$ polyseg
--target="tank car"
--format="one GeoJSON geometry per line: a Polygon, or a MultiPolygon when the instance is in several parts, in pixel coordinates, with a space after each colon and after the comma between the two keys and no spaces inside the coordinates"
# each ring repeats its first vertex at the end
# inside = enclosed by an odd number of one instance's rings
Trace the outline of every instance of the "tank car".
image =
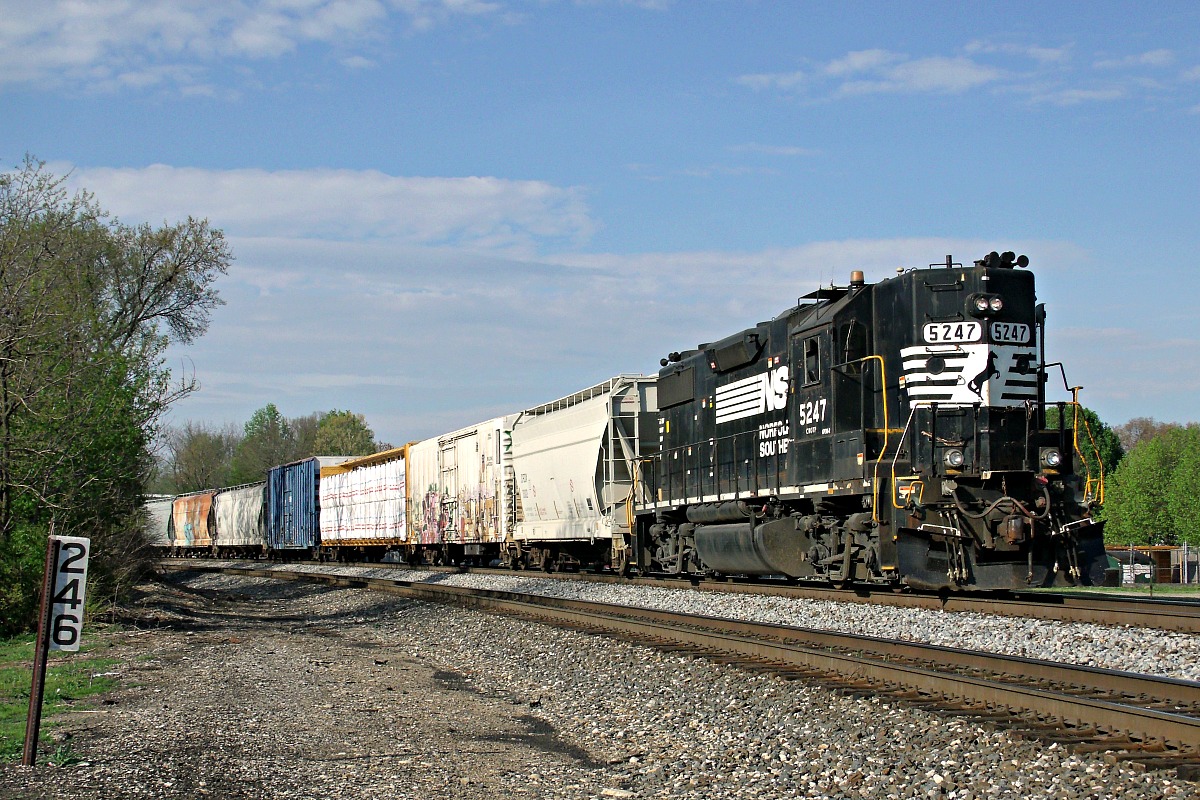
{"type": "Polygon", "coordinates": [[[715,342],[664,358],[658,380],[659,452],[643,466],[650,499],[638,508],[638,567],[662,573],[769,575],[842,583],[873,583],[927,590],[1008,590],[1029,586],[1102,583],[1104,571],[1103,523],[1092,519],[1094,479],[1078,473],[1074,432],[1063,424],[1047,429],[1043,306],[1038,304],[1027,258],[1008,252],[963,265],[951,259],[869,285],[857,270],[846,287],[820,288],[777,317],[715,342]]]}

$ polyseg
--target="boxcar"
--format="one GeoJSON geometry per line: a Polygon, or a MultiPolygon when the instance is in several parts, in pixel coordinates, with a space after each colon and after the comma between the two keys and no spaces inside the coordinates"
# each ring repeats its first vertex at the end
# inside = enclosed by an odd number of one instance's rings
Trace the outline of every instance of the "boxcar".
{"type": "Polygon", "coordinates": [[[272,468],[268,471],[267,488],[266,523],[267,545],[271,554],[284,559],[306,555],[317,557],[319,544],[319,519],[320,511],[319,494],[320,468],[341,463],[351,458],[346,456],[322,456],[309,458],[272,468]]]}
{"type": "Polygon", "coordinates": [[[506,487],[508,452],[506,444],[509,418],[500,417],[411,445],[407,455],[407,475],[409,528],[414,540],[410,547],[410,559],[438,563],[488,563],[497,558],[508,537],[511,518],[506,487]]]}
{"type": "Polygon", "coordinates": [[[146,542],[152,547],[165,552],[172,546],[173,527],[172,520],[174,497],[169,495],[153,495],[147,497],[145,502],[146,518],[144,529],[146,536],[146,542]]]}
{"type": "Polygon", "coordinates": [[[337,560],[381,560],[387,558],[400,559],[404,557],[404,547],[410,543],[407,520],[406,457],[409,445],[350,460],[340,464],[321,467],[319,488],[320,512],[320,545],[323,556],[337,560]]]}

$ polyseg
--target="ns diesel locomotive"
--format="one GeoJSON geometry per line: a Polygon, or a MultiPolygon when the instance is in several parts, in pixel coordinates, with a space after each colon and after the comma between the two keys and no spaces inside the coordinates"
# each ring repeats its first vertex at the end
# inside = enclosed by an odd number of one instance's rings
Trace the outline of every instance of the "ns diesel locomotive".
{"type": "Polygon", "coordinates": [[[1002,590],[1032,586],[1101,583],[1104,571],[1103,524],[1092,516],[1103,476],[1088,475],[1079,447],[1077,397],[1060,405],[1055,425],[1047,427],[1047,369],[1044,356],[1044,307],[1037,303],[1027,257],[993,253],[970,266],[947,261],[868,285],[857,270],[846,287],[821,288],[771,321],[664,359],[657,383],[659,449],[642,463],[636,538],[638,567],[657,573],[762,575],[951,590],[1002,590]]]}

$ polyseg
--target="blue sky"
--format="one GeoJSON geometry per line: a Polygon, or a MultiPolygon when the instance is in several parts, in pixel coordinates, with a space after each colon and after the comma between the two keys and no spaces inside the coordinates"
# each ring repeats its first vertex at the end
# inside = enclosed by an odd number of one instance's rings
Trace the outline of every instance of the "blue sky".
{"type": "Polygon", "coordinates": [[[1049,314],[1048,349],[1104,420],[1197,420],[1200,277],[1200,3],[833,3],[501,0],[291,0],[224,2],[0,0],[0,160],[7,169],[34,153],[129,223],[205,216],[228,234],[238,260],[219,286],[225,300],[204,340],[171,352],[171,367],[197,375],[203,389],[177,406],[174,418],[239,423],[269,401],[291,416],[337,407],[363,412],[379,437],[400,444],[561,396],[614,374],[656,371],[659,357],[770,318],[820,283],[844,282],[855,267],[876,281],[907,267],[1010,248],[1029,255],[1049,314]]]}

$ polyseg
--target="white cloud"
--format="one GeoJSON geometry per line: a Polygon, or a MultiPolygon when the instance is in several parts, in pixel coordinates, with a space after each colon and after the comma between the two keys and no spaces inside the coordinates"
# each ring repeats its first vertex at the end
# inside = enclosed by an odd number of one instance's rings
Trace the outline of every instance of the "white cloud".
{"type": "Polygon", "coordinates": [[[916,93],[960,93],[972,88],[997,81],[1005,74],[999,69],[978,64],[966,58],[931,57],[896,63],[877,71],[878,78],[868,80],[848,81],[841,86],[841,93],[856,94],[883,92],[916,93]]]}
{"type": "Polygon", "coordinates": [[[825,65],[823,72],[828,75],[835,76],[842,76],[876,70],[903,60],[904,56],[878,49],[851,52],[842,58],[832,61],[825,65]]]}
{"type": "MultiPolygon", "coordinates": [[[[816,100],[878,94],[961,94],[987,86],[994,91],[1026,96],[1034,103],[1050,103],[1064,106],[1155,96],[1160,99],[1171,91],[1171,86],[1145,76],[1145,68],[1167,68],[1176,62],[1176,54],[1171,50],[1157,49],[1127,56],[1093,60],[1093,67],[1104,71],[1106,80],[1098,85],[1079,85],[1071,66],[1075,45],[1068,44],[1057,47],[977,40],[966,43],[958,55],[912,56],[883,49],[852,51],[823,63],[806,62],[796,71],[754,73],[739,76],[736,82],[756,90],[775,90],[816,100]]],[[[1200,81],[1200,66],[1180,72],[1180,81],[1200,81]]]]}
{"type": "Polygon", "coordinates": [[[833,84],[834,94],[847,95],[877,93],[957,93],[1001,79],[1005,73],[1000,69],[980,64],[964,57],[931,57],[914,59],[906,55],[879,49],[850,52],[807,73],[803,71],[741,75],[736,82],[756,90],[773,89],[788,91],[810,90],[816,91],[833,84]]]}
{"type": "Polygon", "coordinates": [[[351,69],[367,69],[375,67],[377,65],[375,61],[359,55],[343,58],[340,63],[344,66],[351,69]]]}
{"type": "Polygon", "coordinates": [[[1156,68],[1167,67],[1174,63],[1175,57],[1173,51],[1166,49],[1158,49],[1142,53],[1118,58],[1097,60],[1093,65],[1099,69],[1121,69],[1135,67],[1149,67],[1156,68]]]}
{"type": "Polygon", "coordinates": [[[0,84],[69,85],[104,90],[171,83],[185,88],[199,81],[198,73],[219,61],[274,59],[312,42],[334,47],[352,45],[375,37],[389,18],[397,15],[422,30],[452,18],[480,16],[497,10],[498,4],[469,0],[209,0],[0,0],[0,84]]]}
{"type": "Polygon", "coordinates": [[[1126,98],[1129,94],[1128,90],[1121,87],[1114,86],[1105,88],[1089,89],[1065,89],[1041,90],[1031,93],[1031,100],[1063,106],[1070,106],[1090,102],[1110,102],[1126,98]]]}
{"type": "Polygon", "coordinates": [[[821,151],[795,146],[787,146],[769,145],[757,143],[746,143],[728,147],[731,152],[744,153],[754,153],[771,156],[779,156],[792,157],[818,155],[821,151]]]}
{"type": "MultiPolygon", "coordinates": [[[[157,222],[194,215],[208,218],[216,225],[236,235],[342,240],[381,238],[432,246],[445,244],[501,252],[531,253],[546,243],[578,245],[595,231],[580,188],[561,188],[540,181],[515,181],[489,177],[402,177],[371,170],[341,170],[269,171],[258,169],[210,170],[155,165],[144,168],[80,168],[73,171],[71,183],[94,192],[101,204],[124,219],[157,222]]],[[[58,173],[70,171],[70,165],[50,165],[58,173]]]]}
{"type": "Polygon", "coordinates": [[[766,73],[742,75],[737,78],[737,82],[756,90],[763,90],[772,88],[786,90],[795,88],[803,84],[806,79],[805,73],[800,71],[785,73],[766,73]]]}
{"type": "Polygon", "coordinates": [[[977,40],[969,43],[963,50],[968,54],[998,54],[1017,57],[1029,58],[1041,64],[1065,63],[1070,60],[1072,49],[1069,45],[1055,48],[1032,45],[1025,45],[1010,43],[995,43],[981,40],[977,40]]]}

